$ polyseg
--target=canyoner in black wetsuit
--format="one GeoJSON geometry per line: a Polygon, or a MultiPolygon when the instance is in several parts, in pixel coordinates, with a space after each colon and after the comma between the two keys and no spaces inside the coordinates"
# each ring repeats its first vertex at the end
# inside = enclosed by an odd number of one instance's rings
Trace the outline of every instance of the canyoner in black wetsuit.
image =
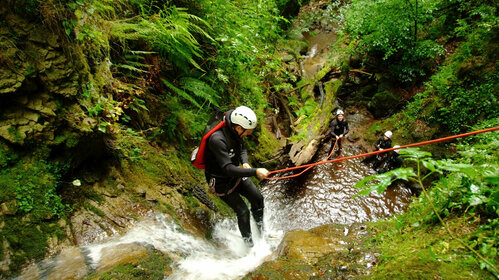
{"type": "MultiPolygon", "coordinates": [[[[392,141],[391,139],[392,135],[392,131],[386,131],[383,136],[379,139],[378,140],[375,145],[375,149],[376,151],[391,148],[392,141]]],[[[373,161],[375,161],[373,165],[373,169],[376,170],[379,166],[379,165],[383,160],[386,155],[386,153],[380,153],[382,154],[371,155],[365,158],[362,162],[365,163],[369,163],[373,161]]]]}
{"type": "MultiPolygon", "coordinates": [[[[399,150],[395,150],[387,153],[386,157],[378,164],[376,170],[379,174],[383,173],[402,167],[403,162],[403,158],[399,155],[399,150]]],[[[393,147],[396,148],[401,147],[397,145],[393,147]]]]}
{"type": "Polygon", "coordinates": [[[249,246],[253,246],[250,223],[250,216],[248,208],[241,196],[245,197],[251,205],[251,212],[258,226],[260,233],[263,233],[263,223],[264,201],[263,196],[254,184],[248,177],[255,176],[261,179],[265,178],[268,174],[267,170],[263,168],[251,168],[249,164],[247,153],[243,143],[242,139],[251,133],[256,126],[257,119],[255,114],[249,107],[241,106],[225,113],[227,125],[214,133],[210,136],[207,142],[207,147],[204,158],[206,163],[205,176],[210,188],[214,188],[215,194],[218,196],[234,210],[237,216],[238,226],[245,243],[249,246]]]}
{"type": "Polygon", "coordinates": [[[344,137],[348,134],[349,130],[349,126],[347,121],[344,117],[344,113],[342,110],[338,110],[335,117],[331,122],[330,127],[330,134],[332,135],[333,139],[333,143],[331,143],[331,147],[328,153],[328,155],[332,153],[331,152],[334,147],[334,141],[338,140],[337,141],[338,151],[341,152],[342,146],[342,141],[344,137]]]}

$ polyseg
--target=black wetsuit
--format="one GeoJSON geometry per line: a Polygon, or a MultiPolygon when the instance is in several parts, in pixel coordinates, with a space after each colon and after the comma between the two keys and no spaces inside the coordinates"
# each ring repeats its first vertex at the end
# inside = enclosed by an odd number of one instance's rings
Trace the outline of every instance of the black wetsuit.
{"type": "Polygon", "coordinates": [[[231,111],[226,112],[227,122],[227,126],[213,133],[209,138],[207,142],[207,148],[205,152],[205,163],[206,161],[205,175],[208,183],[214,179],[216,193],[221,194],[220,198],[230,206],[235,212],[237,216],[239,230],[246,241],[252,241],[251,234],[249,210],[241,195],[247,198],[251,205],[251,211],[260,231],[263,225],[263,220],[264,202],[263,197],[258,189],[248,177],[256,176],[256,168],[242,168],[238,166],[243,163],[248,163],[248,157],[242,141],[236,132],[231,127],[232,125],[230,119],[231,111]],[[237,182],[240,178],[240,182],[230,195],[229,192],[237,182]]]}
{"type": "MultiPolygon", "coordinates": [[[[341,135],[342,133],[344,137],[348,134],[349,128],[347,120],[343,117],[343,121],[339,122],[337,118],[335,118],[331,121],[330,128],[330,132],[333,138],[333,142],[331,146],[330,150],[328,154],[330,154],[335,145],[333,144],[336,139],[336,137],[341,135]]],[[[338,149],[341,150],[342,146],[342,138],[338,138],[338,149]]]]}
{"type": "Polygon", "coordinates": [[[399,154],[394,151],[390,151],[386,157],[378,166],[379,166],[376,171],[379,173],[384,173],[394,169],[400,168],[401,167],[403,163],[403,159],[399,154]]]}
{"type": "Polygon", "coordinates": [[[384,136],[383,136],[376,142],[375,146],[376,150],[382,149],[386,149],[391,148],[392,141],[389,137],[386,141],[384,138],[384,136]]]}
{"type": "MultiPolygon", "coordinates": [[[[377,169],[384,158],[386,154],[380,153],[382,154],[371,155],[365,158],[362,162],[364,163],[368,163],[373,161],[376,160],[373,166],[373,169],[377,169]]],[[[384,138],[384,136],[383,136],[376,142],[375,146],[375,150],[377,151],[381,149],[386,149],[391,148],[392,141],[389,137],[386,141],[384,138]]]]}

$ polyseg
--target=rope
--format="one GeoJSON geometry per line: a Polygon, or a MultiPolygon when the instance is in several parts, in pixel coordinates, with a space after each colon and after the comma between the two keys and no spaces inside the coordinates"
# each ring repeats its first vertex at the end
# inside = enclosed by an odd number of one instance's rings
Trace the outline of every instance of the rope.
{"type": "MultiPolygon", "coordinates": [[[[299,173],[291,175],[281,177],[269,178],[267,177],[263,179],[275,180],[278,180],[291,178],[300,176],[310,169],[316,165],[313,165],[308,167],[299,173]]],[[[334,144],[333,148],[328,156],[326,160],[328,160],[334,152],[335,149],[338,141],[337,139],[334,144]]],[[[269,175],[275,173],[284,171],[287,169],[283,169],[281,170],[280,170],[269,172],[269,175]]]]}
{"type": "MultiPolygon", "coordinates": [[[[404,145],[397,148],[390,148],[371,152],[358,155],[337,158],[329,161],[329,157],[331,156],[332,152],[331,153],[326,160],[321,161],[314,163],[293,167],[271,171],[265,179],[270,180],[278,180],[295,177],[301,175],[306,171],[315,166],[323,164],[336,162],[346,160],[378,154],[389,152],[394,150],[431,144],[459,138],[465,137],[482,133],[494,131],[499,130],[499,126],[495,127],[476,131],[460,134],[437,139],[404,145]],[[281,177],[268,178],[270,175],[282,172],[295,170],[305,168],[307,168],[301,172],[297,174],[281,177]]],[[[336,140],[335,145],[336,145],[336,140]]]]}

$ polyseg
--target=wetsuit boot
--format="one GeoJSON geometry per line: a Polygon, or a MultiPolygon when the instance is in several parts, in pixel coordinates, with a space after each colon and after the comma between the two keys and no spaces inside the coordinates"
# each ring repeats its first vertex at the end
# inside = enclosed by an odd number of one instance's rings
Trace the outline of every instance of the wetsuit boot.
{"type": "Polygon", "coordinates": [[[243,237],[244,243],[245,243],[247,247],[252,248],[254,245],[253,241],[251,237],[243,237]]]}

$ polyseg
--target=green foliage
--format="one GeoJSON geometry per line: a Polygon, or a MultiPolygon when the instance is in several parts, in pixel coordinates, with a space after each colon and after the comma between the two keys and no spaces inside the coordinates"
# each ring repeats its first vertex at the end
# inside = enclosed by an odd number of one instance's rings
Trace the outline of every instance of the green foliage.
{"type": "Polygon", "coordinates": [[[371,175],[364,178],[360,181],[356,183],[355,188],[361,188],[363,189],[352,198],[354,198],[360,195],[366,195],[376,190],[379,193],[381,193],[387,189],[392,183],[398,179],[409,180],[409,178],[415,178],[416,174],[412,168],[400,168],[384,173],[375,175],[371,175]],[[373,184],[368,184],[374,182],[373,184]]]}
{"type": "Polygon", "coordinates": [[[433,225],[436,219],[435,212],[429,211],[431,205],[441,217],[450,217],[454,215],[474,217],[482,217],[486,222],[479,226],[477,230],[465,237],[468,244],[480,252],[488,261],[477,257],[481,268],[489,270],[493,273],[498,273],[490,264],[496,260],[498,249],[499,239],[494,228],[499,222],[499,164],[497,160],[499,153],[499,134],[495,132],[490,132],[484,135],[476,136],[481,141],[470,144],[466,143],[458,145],[460,157],[453,160],[448,159],[436,160],[432,158],[430,153],[422,151],[416,148],[407,148],[400,151],[402,156],[416,164],[417,170],[410,168],[398,169],[378,175],[370,176],[357,183],[356,187],[364,189],[357,195],[364,195],[376,190],[382,193],[395,179],[412,180],[420,184],[430,178],[437,178],[433,183],[433,187],[428,193],[428,197],[421,197],[414,211],[422,213],[421,220],[429,225],[433,225]]]}
{"type": "Polygon", "coordinates": [[[318,103],[314,101],[316,100],[311,99],[307,99],[303,105],[297,111],[297,116],[303,116],[301,115],[309,116],[313,114],[317,109],[318,107],[318,103]]]}
{"type": "Polygon", "coordinates": [[[196,59],[201,58],[201,50],[199,42],[194,35],[200,35],[205,38],[212,39],[203,29],[209,27],[204,20],[191,14],[187,13],[185,9],[172,6],[164,6],[157,14],[149,15],[147,13],[143,14],[137,19],[114,22],[112,26],[111,35],[121,40],[141,40],[148,44],[151,48],[159,53],[162,57],[166,58],[177,67],[185,72],[189,71],[189,64],[200,69],[196,59]]]}
{"type": "Polygon", "coordinates": [[[163,80],[163,83],[176,94],[184,99],[188,101],[193,105],[200,109],[204,107],[202,106],[207,102],[216,106],[218,106],[218,101],[219,97],[218,93],[209,86],[204,82],[198,79],[192,78],[184,78],[179,82],[182,89],[175,86],[171,83],[166,80],[163,80]],[[204,102],[201,104],[195,99],[199,99],[204,102]]]}
{"type": "Polygon", "coordinates": [[[421,38],[425,31],[425,27],[434,20],[434,11],[439,1],[396,0],[380,1],[357,0],[342,9],[345,16],[345,27],[341,32],[349,35],[352,40],[358,42],[356,53],[369,55],[386,62],[393,76],[402,82],[409,82],[428,73],[434,65],[430,60],[443,53],[443,47],[438,44],[431,38],[421,38]]]}
{"type": "Polygon", "coordinates": [[[226,84],[230,88],[232,97],[236,99],[236,103],[248,106],[258,111],[266,105],[264,95],[265,89],[262,85],[262,81],[273,78],[271,55],[275,47],[274,43],[282,33],[279,25],[284,19],[278,15],[275,2],[267,0],[238,2],[222,0],[211,1],[203,0],[198,0],[196,5],[212,28],[212,35],[217,52],[213,57],[209,59],[207,65],[216,71],[208,73],[216,83],[226,84]]]}
{"type": "Polygon", "coordinates": [[[415,8],[415,1],[396,0],[382,1],[376,1],[358,0],[352,2],[351,6],[347,7],[345,11],[345,18],[346,22],[345,29],[350,35],[354,39],[360,40],[359,47],[367,52],[379,52],[384,60],[389,58],[401,51],[407,51],[411,49],[417,41],[414,28],[415,24],[424,24],[432,19],[431,15],[436,1],[419,1],[418,11],[415,8]]]}
{"type": "Polygon", "coordinates": [[[50,218],[54,216],[58,217],[62,217],[72,210],[71,206],[62,203],[62,199],[56,192],[59,176],[58,166],[43,160],[38,160],[34,162],[24,160],[19,161],[13,166],[8,169],[3,169],[0,173],[0,184],[5,187],[0,198],[1,201],[7,201],[11,199],[16,199],[20,211],[24,213],[32,213],[38,219],[50,218]]]}
{"type": "Polygon", "coordinates": [[[322,24],[327,24],[339,23],[341,20],[341,15],[335,11],[341,5],[341,1],[332,1],[331,3],[327,3],[320,9],[315,9],[307,10],[301,17],[296,20],[297,24],[296,24],[299,28],[300,32],[311,32],[322,24]]]}
{"type": "Polygon", "coordinates": [[[458,41],[457,47],[425,85],[424,92],[417,94],[401,115],[399,127],[408,127],[414,120],[415,115],[426,123],[438,124],[455,133],[466,130],[478,121],[492,119],[499,117],[497,92],[499,91],[499,77],[497,73],[497,58],[498,48],[496,31],[498,23],[496,13],[496,6],[486,1],[469,2],[465,1],[443,1],[441,5],[449,8],[443,10],[438,20],[445,22],[447,29],[440,31],[439,36],[453,36],[458,41]]]}

